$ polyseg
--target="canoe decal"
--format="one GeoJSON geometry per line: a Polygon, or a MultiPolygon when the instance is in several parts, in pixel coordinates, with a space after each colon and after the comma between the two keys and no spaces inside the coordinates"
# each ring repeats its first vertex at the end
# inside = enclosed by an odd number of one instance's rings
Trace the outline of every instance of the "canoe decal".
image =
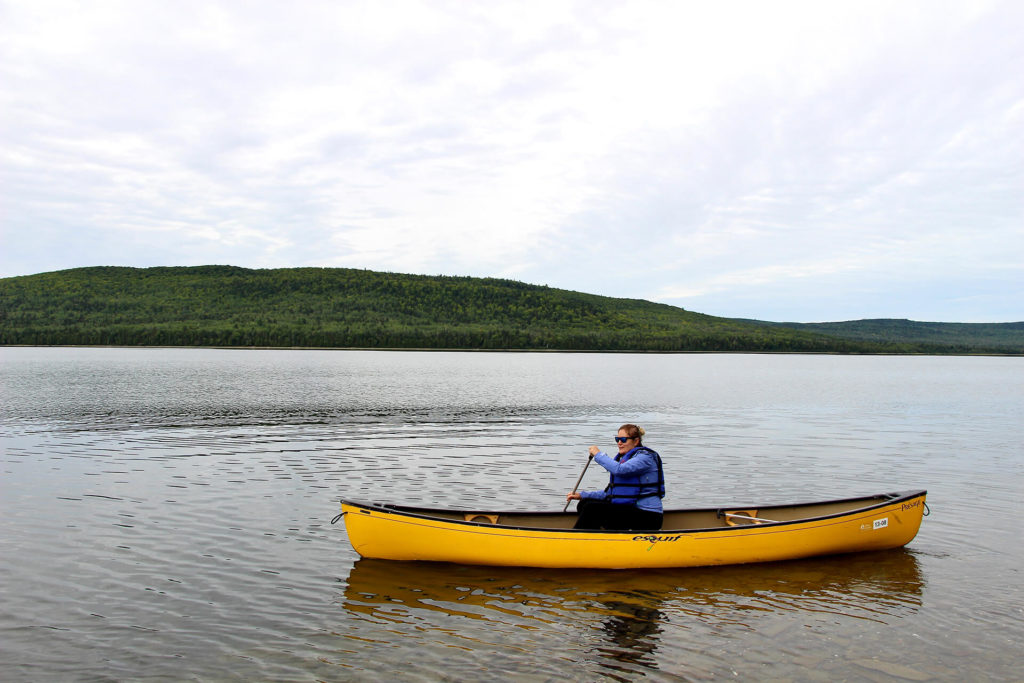
{"type": "Polygon", "coordinates": [[[660,542],[670,542],[679,540],[683,535],[667,536],[662,536],[648,535],[646,536],[634,536],[633,541],[647,541],[653,544],[660,542]]]}
{"type": "Polygon", "coordinates": [[[888,525],[888,518],[884,518],[873,521],[873,529],[878,530],[876,529],[886,528],[888,525]]]}
{"type": "Polygon", "coordinates": [[[654,548],[655,545],[660,542],[672,542],[677,541],[684,535],[678,534],[680,535],[668,536],[642,535],[634,536],[632,540],[635,541],[644,541],[650,543],[649,547],[646,549],[649,551],[654,548]]]}

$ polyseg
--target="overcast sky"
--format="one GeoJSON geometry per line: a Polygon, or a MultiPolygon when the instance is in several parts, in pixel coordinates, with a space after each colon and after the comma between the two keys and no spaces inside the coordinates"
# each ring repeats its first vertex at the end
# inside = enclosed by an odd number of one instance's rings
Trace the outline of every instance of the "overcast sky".
{"type": "Polygon", "coordinates": [[[500,277],[617,297],[649,299],[719,316],[802,322],[888,317],[941,321],[1002,322],[1024,318],[1024,1],[882,2],[539,1],[507,2],[104,0],[89,1],[0,0],[0,277],[95,265],[200,265],[355,267],[396,272],[500,277]]]}

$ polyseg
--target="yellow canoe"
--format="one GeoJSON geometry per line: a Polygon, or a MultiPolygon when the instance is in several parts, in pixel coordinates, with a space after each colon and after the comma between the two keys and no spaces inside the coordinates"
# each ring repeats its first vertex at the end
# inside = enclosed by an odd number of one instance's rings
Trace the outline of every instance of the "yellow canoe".
{"type": "Polygon", "coordinates": [[[585,531],[572,529],[577,514],[557,512],[506,512],[432,509],[341,501],[348,538],[360,557],[391,560],[451,562],[465,564],[562,568],[669,568],[763,562],[902,547],[914,538],[925,514],[925,490],[812,503],[666,511],[661,531],[585,531]]]}

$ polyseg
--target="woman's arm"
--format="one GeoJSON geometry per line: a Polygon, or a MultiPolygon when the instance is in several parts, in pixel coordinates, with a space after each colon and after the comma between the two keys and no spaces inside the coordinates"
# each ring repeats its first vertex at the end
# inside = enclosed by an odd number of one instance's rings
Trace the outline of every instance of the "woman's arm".
{"type": "Polygon", "coordinates": [[[617,462],[612,458],[603,453],[599,453],[594,456],[594,460],[609,472],[616,475],[630,475],[656,468],[656,463],[653,457],[648,452],[644,452],[624,462],[617,462]]]}

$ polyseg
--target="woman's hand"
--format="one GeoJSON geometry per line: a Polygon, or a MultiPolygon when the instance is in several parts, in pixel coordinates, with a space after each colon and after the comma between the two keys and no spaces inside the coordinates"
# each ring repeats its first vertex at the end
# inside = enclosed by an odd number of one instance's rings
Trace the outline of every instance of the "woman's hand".
{"type": "Polygon", "coordinates": [[[566,498],[567,502],[573,500],[581,500],[581,494],[577,492],[572,492],[568,494],[567,494],[566,498]]]}
{"type": "Polygon", "coordinates": [[[600,452],[600,450],[596,445],[592,445],[589,449],[589,454],[590,458],[594,458],[593,457],[600,452]]]}

